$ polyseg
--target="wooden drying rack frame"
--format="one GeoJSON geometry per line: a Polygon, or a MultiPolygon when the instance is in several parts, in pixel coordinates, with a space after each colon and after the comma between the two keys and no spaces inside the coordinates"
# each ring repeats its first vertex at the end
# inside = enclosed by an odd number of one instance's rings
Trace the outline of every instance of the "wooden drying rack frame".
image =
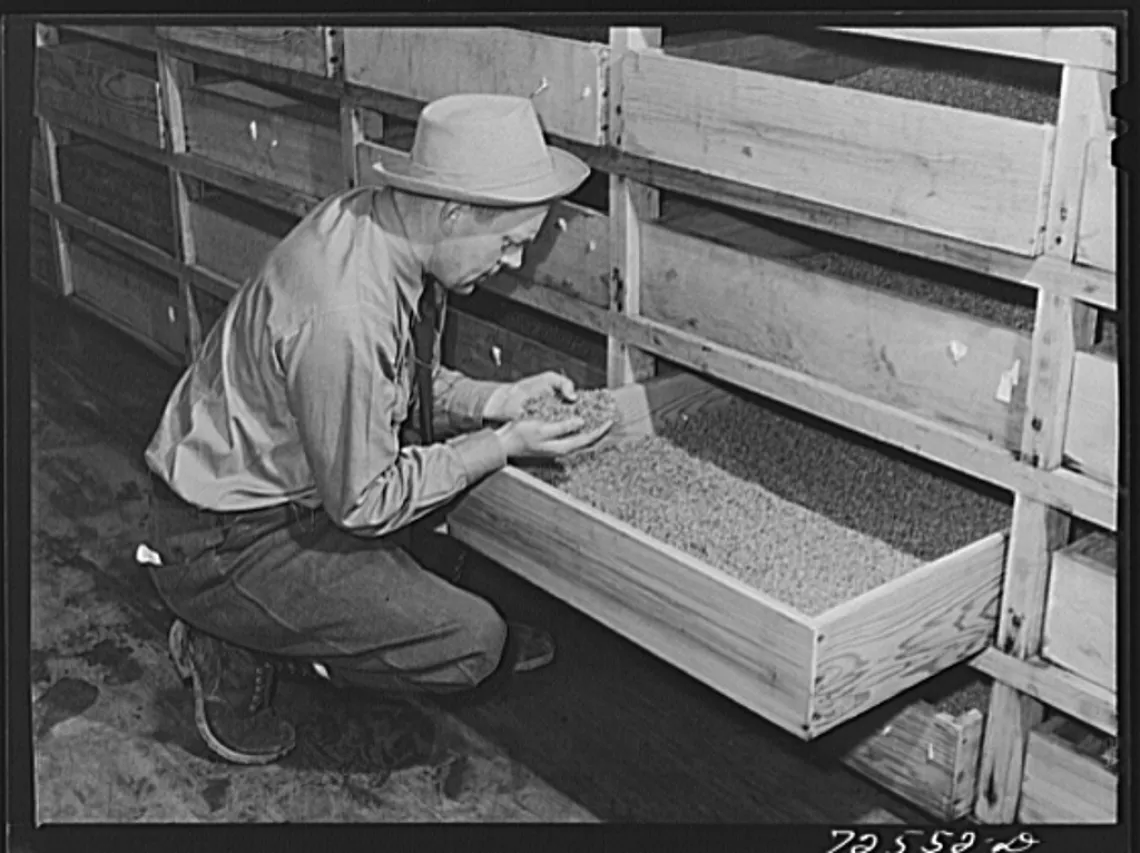
{"type": "MultiPolygon", "coordinates": [[[[394,151],[364,138],[379,113],[413,120],[424,102],[462,87],[532,94],[551,136],[610,176],[609,215],[564,202],[552,217],[561,231],[547,252],[522,271],[539,287],[516,287],[504,278],[492,286],[501,295],[607,335],[607,383],[617,388],[650,376],[655,355],[801,409],[1007,489],[1016,495],[996,640],[973,664],[996,680],[982,748],[976,817],[1002,823],[1017,817],[1027,738],[1048,703],[1115,735],[1116,696],[1040,659],[1050,555],[1065,544],[1072,516],[1115,532],[1119,495],[1115,452],[1097,455],[1118,416],[1114,405],[1089,425],[1070,413],[1070,399],[1100,401],[1118,385],[1116,363],[1078,350],[1091,343],[1096,310],[1116,311],[1115,189],[1109,151],[1114,128],[1109,97],[1115,83],[1115,34],[1110,28],[882,29],[846,32],[1033,59],[1062,66],[1060,110],[1056,126],[1042,126],[828,87],[714,64],[718,51],[747,51],[747,38],[662,52],[660,29],[615,28],[604,45],[502,29],[413,31],[311,27],[258,29],[57,25],[157,55],[159,83],[139,96],[157,112],[157,145],[55,108],[42,97],[37,111],[52,194],[33,194],[33,206],[51,217],[60,289],[72,294],[67,228],[87,234],[180,281],[191,356],[201,344],[200,297],[227,300],[236,284],[197,265],[188,182],[197,179],[300,217],[321,199],[315,188],[249,176],[194,154],[187,145],[186,107],[196,64],[339,103],[344,185],[368,181],[375,157],[394,151]],[[775,351],[744,352],[738,343],[668,322],[668,297],[684,292],[685,270],[700,264],[728,282],[768,275],[777,290],[788,269],[655,226],[659,189],[675,191],[1030,287],[1038,294],[1033,335],[1021,336],[974,320],[817,276],[800,276],[795,284],[829,288],[812,309],[833,318],[890,316],[894,329],[920,328],[949,321],[981,366],[962,373],[971,392],[938,411],[948,368],[885,328],[880,346],[929,367],[934,380],[909,387],[836,367],[805,372],[780,362],[775,351]],[[63,204],[56,151],[70,131],[168,168],[178,241],[176,257],[63,204]],[[842,160],[845,146],[878,145],[882,164],[844,181],[828,180],[829,159],[842,160]],[[975,185],[955,166],[956,154],[972,167],[970,145],[1004,153],[1006,168],[975,185]],[[1012,361],[1025,368],[1004,413],[979,391],[1012,361]],[[764,119],[794,141],[789,147],[749,131],[750,110],[761,103],[797,105],[764,119]],[[847,115],[868,114],[901,131],[888,140],[837,133],[847,115]],[[923,177],[946,194],[935,203],[904,191],[923,177]],[[495,40],[496,66],[481,65],[478,41],[495,40]],[[831,156],[803,143],[831,131],[831,156]],[[672,273],[681,283],[670,294],[656,287],[672,273]],[[1061,463],[1092,456],[1082,474],[1061,463]],[[717,143],[698,129],[717,128],[717,143]],[[814,169],[794,168],[806,156],[814,169]],[[659,133],[663,121],[678,132],[659,133]]],[[[844,354],[803,337],[791,342],[804,365],[842,365],[844,354]]],[[[742,287],[711,300],[724,317],[741,311],[742,287]]],[[[788,288],[779,305],[796,315],[808,309],[788,288]]],[[[41,48],[57,42],[54,23],[38,27],[41,48]]]]}

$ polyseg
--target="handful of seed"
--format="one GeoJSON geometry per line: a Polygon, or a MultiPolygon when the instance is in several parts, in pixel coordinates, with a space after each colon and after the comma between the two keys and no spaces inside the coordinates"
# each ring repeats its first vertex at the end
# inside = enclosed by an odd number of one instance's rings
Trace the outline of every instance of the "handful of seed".
{"type": "Polygon", "coordinates": [[[566,402],[554,392],[530,400],[526,405],[521,419],[535,419],[550,422],[556,422],[573,418],[582,418],[584,425],[580,432],[588,432],[617,419],[616,403],[608,389],[578,390],[576,401],[566,402]]]}

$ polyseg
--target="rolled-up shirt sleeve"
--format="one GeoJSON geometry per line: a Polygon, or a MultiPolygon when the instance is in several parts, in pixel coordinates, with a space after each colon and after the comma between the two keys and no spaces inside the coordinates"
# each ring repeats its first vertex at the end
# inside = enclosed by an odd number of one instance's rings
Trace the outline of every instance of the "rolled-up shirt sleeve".
{"type": "Polygon", "coordinates": [[[454,370],[439,365],[437,360],[437,365],[433,373],[433,425],[437,434],[450,434],[480,429],[484,426],[484,412],[488,401],[494,391],[502,383],[474,379],[454,370]]]}
{"type": "Polygon", "coordinates": [[[305,321],[296,331],[279,342],[276,349],[285,378],[287,400],[325,510],[336,524],[359,535],[380,536],[396,531],[441,506],[507,462],[502,443],[491,429],[481,429],[432,446],[400,447],[394,415],[398,390],[395,366],[395,343],[375,334],[375,320],[355,309],[329,312],[305,321]]]}

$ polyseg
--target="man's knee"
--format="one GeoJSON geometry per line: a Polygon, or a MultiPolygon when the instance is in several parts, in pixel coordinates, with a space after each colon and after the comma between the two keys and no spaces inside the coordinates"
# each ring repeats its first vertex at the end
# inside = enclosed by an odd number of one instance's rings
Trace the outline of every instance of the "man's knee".
{"type": "Polygon", "coordinates": [[[463,642],[468,654],[459,666],[463,673],[471,682],[470,686],[474,686],[482,682],[495,671],[501,661],[506,645],[508,631],[506,622],[493,606],[486,602],[480,602],[480,606],[475,609],[465,623],[463,634],[463,642]]]}

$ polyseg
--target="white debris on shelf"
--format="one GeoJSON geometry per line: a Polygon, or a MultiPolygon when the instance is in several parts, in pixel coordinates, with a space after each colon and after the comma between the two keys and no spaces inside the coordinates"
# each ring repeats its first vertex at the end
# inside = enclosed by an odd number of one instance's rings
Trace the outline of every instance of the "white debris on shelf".
{"type": "Polygon", "coordinates": [[[255,141],[257,140],[258,134],[257,122],[255,120],[251,120],[249,124],[249,130],[251,138],[255,141]]]}
{"type": "Polygon", "coordinates": [[[586,86],[582,91],[581,97],[584,99],[589,98],[592,93],[592,89],[590,86],[586,86]]]}
{"type": "Polygon", "coordinates": [[[595,240],[589,240],[587,246],[588,252],[592,252],[596,250],[597,244],[595,240]]]}
{"type": "Polygon", "coordinates": [[[540,84],[534,91],[530,96],[532,99],[549,87],[549,83],[547,77],[543,76],[540,84]]]}
{"type": "Polygon", "coordinates": [[[135,558],[137,564],[144,565],[162,566],[163,564],[159,554],[145,544],[139,544],[136,550],[135,558]]]}
{"type": "Polygon", "coordinates": [[[1020,376],[1020,368],[1021,364],[1020,359],[1014,361],[1013,366],[1002,374],[995,397],[999,401],[1008,404],[1011,402],[1014,387],[1018,384],[1020,376]]]}
{"type": "Polygon", "coordinates": [[[502,363],[501,359],[502,353],[501,348],[497,346],[491,346],[491,354],[494,361],[497,366],[501,367],[502,363]]]}
{"type": "Polygon", "coordinates": [[[566,221],[563,217],[559,217],[556,222],[556,226],[559,231],[565,232],[568,226],[566,221]]]}
{"type": "Polygon", "coordinates": [[[168,306],[168,318],[170,323],[175,323],[177,319],[177,315],[174,306],[168,306]]]}
{"type": "Polygon", "coordinates": [[[950,341],[949,348],[950,356],[954,363],[957,364],[964,358],[968,351],[968,347],[957,340],[950,341]]]}

